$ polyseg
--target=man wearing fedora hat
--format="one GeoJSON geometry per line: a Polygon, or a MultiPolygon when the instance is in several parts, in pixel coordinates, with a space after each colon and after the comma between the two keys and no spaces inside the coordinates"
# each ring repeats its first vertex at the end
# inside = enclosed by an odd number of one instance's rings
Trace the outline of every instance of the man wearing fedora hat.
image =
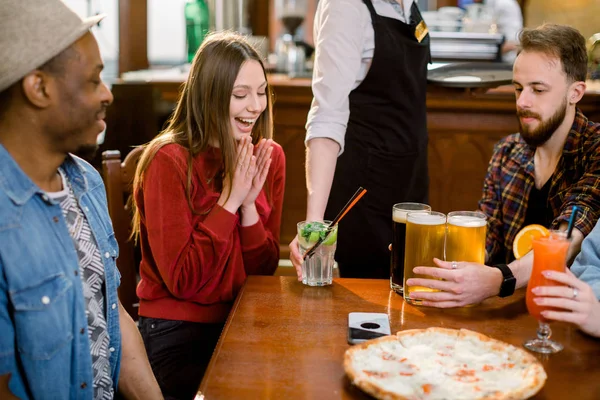
{"type": "Polygon", "coordinates": [[[82,20],[60,0],[1,0],[0,5],[0,393],[0,398],[73,399],[112,399],[116,392],[127,398],[162,398],[151,369],[138,330],[119,302],[117,292],[120,276],[115,264],[118,249],[107,210],[105,190],[100,176],[88,163],[73,155],[93,152],[96,148],[96,138],[105,128],[104,118],[106,107],[113,101],[110,91],[101,80],[102,62],[95,38],[89,31],[103,16],[82,20]]]}

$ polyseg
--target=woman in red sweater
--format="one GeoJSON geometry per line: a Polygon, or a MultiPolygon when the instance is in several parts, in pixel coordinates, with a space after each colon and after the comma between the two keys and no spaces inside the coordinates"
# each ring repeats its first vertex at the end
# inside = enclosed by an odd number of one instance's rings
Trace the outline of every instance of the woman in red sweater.
{"type": "Polygon", "coordinates": [[[142,256],[140,267],[141,280],[138,286],[140,327],[150,361],[165,398],[193,399],[234,300],[247,276],[251,274],[273,274],[278,264],[280,227],[285,177],[285,158],[282,148],[272,141],[272,99],[263,64],[256,52],[240,35],[220,32],[207,37],[193,60],[190,73],[168,127],[147,145],[138,165],[134,182],[134,233],[140,240],[142,256]]]}

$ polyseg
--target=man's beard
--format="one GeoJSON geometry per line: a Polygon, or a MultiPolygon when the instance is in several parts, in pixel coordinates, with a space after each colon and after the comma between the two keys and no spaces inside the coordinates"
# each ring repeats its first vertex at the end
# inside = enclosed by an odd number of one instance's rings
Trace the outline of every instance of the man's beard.
{"type": "Polygon", "coordinates": [[[87,144],[79,147],[74,153],[77,156],[89,162],[91,162],[95,157],[97,151],[99,147],[97,144],[87,144]]]}
{"type": "Polygon", "coordinates": [[[566,99],[552,117],[545,121],[541,120],[541,115],[523,110],[517,110],[517,116],[519,120],[520,130],[521,136],[526,143],[531,146],[536,148],[541,146],[547,142],[551,138],[553,134],[563,122],[566,115],[567,104],[566,99]],[[532,117],[538,119],[540,122],[539,126],[535,129],[531,129],[522,123],[520,119],[522,117],[532,117]]]}

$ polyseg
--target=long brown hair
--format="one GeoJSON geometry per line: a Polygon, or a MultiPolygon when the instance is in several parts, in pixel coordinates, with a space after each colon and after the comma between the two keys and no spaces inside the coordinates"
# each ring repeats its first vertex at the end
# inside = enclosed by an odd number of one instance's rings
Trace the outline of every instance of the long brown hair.
{"type": "MultiPolygon", "coordinates": [[[[241,35],[228,31],[213,33],[207,36],[193,59],[189,76],[183,86],[177,105],[164,130],[146,145],[138,164],[134,178],[133,189],[135,194],[142,189],[144,174],[154,156],[160,148],[168,144],[175,143],[189,150],[186,189],[188,204],[193,213],[198,213],[193,207],[191,196],[193,158],[208,149],[210,143],[218,144],[222,155],[222,164],[215,177],[217,181],[228,180],[231,187],[236,156],[236,143],[231,131],[229,110],[234,83],[243,63],[249,60],[254,60],[260,63],[267,79],[264,65],[256,51],[241,35]]],[[[271,89],[267,82],[267,106],[256,122],[252,134],[252,140],[255,145],[262,138],[271,139],[273,130],[272,115],[272,98],[271,89]]],[[[132,200],[133,217],[132,224],[132,238],[137,239],[140,232],[140,211],[132,200]]]]}

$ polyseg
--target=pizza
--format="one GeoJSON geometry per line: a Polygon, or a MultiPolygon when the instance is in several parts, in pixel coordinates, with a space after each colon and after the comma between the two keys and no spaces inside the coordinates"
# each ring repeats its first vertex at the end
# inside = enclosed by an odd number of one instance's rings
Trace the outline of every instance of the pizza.
{"type": "Polygon", "coordinates": [[[344,368],[352,383],[376,398],[381,400],[402,399],[460,400],[475,399],[526,399],[537,393],[545,383],[547,376],[542,366],[536,358],[525,350],[466,329],[427,328],[400,331],[395,335],[375,339],[351,347],[345,352],[344,368]]]}

